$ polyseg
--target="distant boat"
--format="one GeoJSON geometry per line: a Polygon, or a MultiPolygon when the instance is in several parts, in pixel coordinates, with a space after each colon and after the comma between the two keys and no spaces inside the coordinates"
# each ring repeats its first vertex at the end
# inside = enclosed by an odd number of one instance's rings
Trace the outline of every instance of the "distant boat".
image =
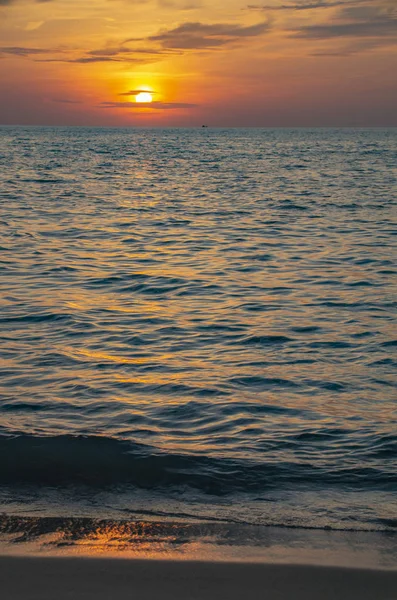
{"type": "Polygon", "coordinates": [[[206,125],[202,125],[202,128],[208,128],[208,126],[206,125]]]}

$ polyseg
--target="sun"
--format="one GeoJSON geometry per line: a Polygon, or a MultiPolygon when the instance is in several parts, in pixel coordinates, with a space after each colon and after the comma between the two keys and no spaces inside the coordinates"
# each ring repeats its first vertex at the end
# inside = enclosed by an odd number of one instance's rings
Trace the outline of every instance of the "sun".
{"type": "Polygon", "coordinates": [[[135,101],[139,103],[149,103],[153,101],[153,98],[151,93],[147,92],[139,92],[135,97],[135,101]]]}

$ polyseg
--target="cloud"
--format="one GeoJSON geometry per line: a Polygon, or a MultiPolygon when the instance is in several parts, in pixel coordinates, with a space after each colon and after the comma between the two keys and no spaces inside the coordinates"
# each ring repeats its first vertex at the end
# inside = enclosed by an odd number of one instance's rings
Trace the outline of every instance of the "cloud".
{"type": "Polygon", "coordinates": [[[122,46],[115,48],[107,48],[88,51],[85,55],[76,57],[64,58],[53,58],[40,60],[40,62],[59,62],[81,64],[110,63],[113,62],[119,63],[140,64],[146,64],[158,61],[161,56],[165,52],[155,49],[132,49],[122,46]]]}
{"type": "Polygon", "coordinates": [[[303,17],[304,11],[317,11],[318,16],[316,20],[311,14],[306,24],[301,17],[296,27],[291,26],[285,31],[290,38],[301,39],[312,41],[326,41],[340,39],[346,46],[318,49],[310,55],[315,56],[346,56],[378,47],[390,45],[397,42],[397,4],[395,0],[304,0],[300,2],[284,2],[279,4],[249,5],[247,9],[258,11],[289,11],[289,19],[297,10],[303,17]]]}
{"type": "Polygon", "coordinates": [[[109,109],[116,108],[120,108],[134,110],[150,109],[159,110],[187,109],[198,106],[196,104],[188,103],[180,103],[155,101],[150,103],[128,102],[104,102],[99,105],[99,108],[109,109]]]}
{"type": "Polygon", "coordinates": [[[366,4],[348,3],[339,11],[338,18],[343,18],[357,20],[375,20],[386,17],[397,17],[397,4],[393,5],[384,0],[376,3],[376,0],[372,4],[364,3],[366,4]]]}
{"type": "MultiPolygon", "coordinates": [[[[9,6],[18,2],[20,0],[0,0],[0,7],[3,6],[9,6]]],[[[53,1],[51,0],[34,0],[34,2],[39,3],[45,3],[53,1]]]]}
{"type": "Polygon", "coordinates": [[[266,4],[264,5],[256,4],[247,6],[247,10],[258,11],[305,11],[321,9],[326,10],[333,8],[340,8],[342,9],[350,7],[356,7],[364,5],[370,5],[374,6],[381,4],[392,6],[395,0],[304,0],[301,2],[289,2],[282,4],[270,5],[266,4]]]}
{"type": "Polygon", "coordinates": [[[57,62],[77,64],[84,64],[107,63],[114,63],[145,64],[156,62],[159,59],[153,58],[148,58],[144,59],[136,57],[126,57],[92,56],[85,56],[81,57],[65,59],[60,58],[46,59],[39,59],[34,62],[57,62]]]}
{"type": "MultiPolygon", "coordinates": [[[[327,15],[325,20],[314,22],[312,16],[308,24],[299,24],[299,27],[288,29],[290,37],[311,40],[324,40],[334,38],[375,38],[384,37],[390,44],[390,38],[397,33],[397,5],[394,0],[306,0],[301,2],[285,3],[274,5],[248,5],[247,9],[257,11],[279,11],[300,12],[318,10],[322,16],[327,15]],[[328,9],[334,9],[329,14],[328,9]]],[[[328,51],[315,54],[328,55],[328,51]]],[[[337,49],[332,55],[340,54],[337,49]]]]}
{"type": "MultiPolygon", "coordinates": [[[[107,56],[86,56],[84,57],[78,57],[78,58],[62,60],[61,62],[64,62],[82,64],[102,63],[111,62],[124,62],[124,59],[115,57],[107,56]]],[[[134,62],[131,58],[129,62],[134,62]]]]}
{"type": "Polygon", "coordinates": [[[123,46],[113,48],[107,48],[94,50],[87,52],[91,56],[109,57],[116,56],[125,56],[129,54],[146,55],[152,55],[163,54],[164,52],[160,50],[156,49],[139,49],[141,48],[133,49],[123,46]]]}
{"type": "MultiPolygon", "coordinates": [[[[344,6],[349,3],[349,0],[332,0],[328,2],[327,0],[319,0],[316,2],[306,2],[299,4],[266,5],[248,5],[247,10],[264,11],[303,11],[319,9],[327,9],[331,8],[344,6]]],[[[359,0],[353,0],[354,5],[361,1],[359,0]]],[[[360,0],[366,2],[370,0],[360,0]]]]}
{"type": "MultiPolygon", "coordinates": [[[[171,49],[188,50],[217,47],[228,44],[243,38],[253,37],[258,36],[270,30],[270,22],[266,21],[250,26],[243,26],[236,24],[216,23],[218,24],[205,24],[198,22],[187,22],[168,30],[162,30],[157,34],[144,39],[151,42],[158,42],[163,49],[171,49]]],[[[142,41],[142,38],[132,38],[125,41],[126,43],[134,41],[142,41]]]]}
{"type": "Polygon", "coordinates": [[[131,64],[146,64],[158,61],[162,55],[169,54],[169,51],[158,49],[132,49],[124,46],[99,49],[88,51],[85,55],[76,57],[70,54],[72,50],[52,48],[47,49],[17,46],[0,47],[0,57],[4,58],[12,56],[22,58],[30,58],[37,62],[57,62],[83,64],[118,62],[119,63],[123,62],[131,64]],[[51,54],[56,56],[46,58],[37,58],[39,55],[51,54]],[[61,57],[57,57],[57,55],[61,54],[61,57]]]}
{"type": "Polygon", "coordinates": [[[158,92],[154,92],[150,90],[140,89],[136,89],[138,90],[131,90],[127,92],[120,93],[119,95],[122,96],[136,96],[142,93],[149,93],[152,95],[156,94],[158,92]]]}
{"type": "Polygon", "coordinates": [[[385,19],[380,20],[376,23],[371,22],[351,23],[320,25],[315,25],[303,27],[299,30],[296,30],[291,37],[309,39],[322,39],[338,37],[376,37],[385,35],[390,36],[397,33],[397,19],[385,19]]]}
{"type": "Polygon", "coordinates": [[[394,1],[386,0],[347,0],[339,5],[338,9],[327,18],[319,22],[310,22],[288,30],[289,37],[314,42],[323,42],[327,45],[322,48],[318,48],[310,55],[317,57],[337,57],[348,56],[362,52],[367,52],[374,49],[393,45],[397,43],[397,6],[394,1]]]}
{"type": "MultiPolygon", "coordinates": [[[[195,10],[203,6],[202,0],[156,0],[157,5],[163,8],[168,8],[172,10],[184,10],[186,11],[191,10],[195,10]]],[[[151,0],[125,0],[123,1],[129,4],[136,4],[140,5],[149,3],[151,0]]]]}
{"type": "Polygon", "coordinates": [[[292,30],[291,37],[307,39],[326,39],[344,37],[374,38],[381,37],[391,37],[396,36],[397,42],[397,17],[392,12],[388,13],[378,9],[366,14],[352,11],[346,12],[344,10],[339,13],[337,20],[327,23],[302,26],[298,29],[292,30]]]}
{"type": "Polygon", "coordinates": [[[51,50],[45,49],[36,48],[22,47],[16,46],[18,47],[0,47],[0,55],[10,55],[20,57],[28,57],[34,55],[44,54],[52,51],[51,50]]]}
{"type": "Polygon", "coordinates": [[[169,54],[169,52],[164,50],[153,48],[130,48],[123,45],[116,47],[109,47],[88,51],[85,56],[70,59],[65,62],[72,62],[82,64],[102,63],[111,62],[122,62],[140,64],[146,64],[156,62],[165,54],[169,54]]]}

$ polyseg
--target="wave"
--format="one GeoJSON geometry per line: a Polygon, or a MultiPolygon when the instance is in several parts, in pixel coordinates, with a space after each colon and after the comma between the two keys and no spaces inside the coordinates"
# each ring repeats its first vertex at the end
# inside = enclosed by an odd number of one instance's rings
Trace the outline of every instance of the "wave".
{"type": "MultiPolygon", "coordinates": [[[[397,488],[393,472],[384,468],[356,463],[349,467],[345,464],[339,467],[331,461],[322,465],[300,462],[292,459],[283,461],[258,461],[217,457],[206,455],[167,453],[152,446],[107,437],[62,435],[50,437],[38,437],[30,435],[0,436],[0,455],[7,458],[0,463],[0,484],[30,484],[54,486],[71,485],[81,485],[99,488],[128,484],[140,489],[151,490],[172,487],[196,489],[203,493],[219,496],[241,492],[258,493],[273,489],[287,489],[332,486],[348,489],[374,489],[389,491],[397,488]]],[[[379,440],[374,451],[384,457],[395,453],[396,440],[389,437],[384,440],[379,440]]]]}

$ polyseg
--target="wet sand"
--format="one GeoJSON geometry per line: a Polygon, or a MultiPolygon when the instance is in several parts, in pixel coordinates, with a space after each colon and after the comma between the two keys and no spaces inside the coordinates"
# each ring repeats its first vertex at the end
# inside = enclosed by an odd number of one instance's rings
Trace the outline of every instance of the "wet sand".
{"type": "Polygon", "coordinates": [[[163,600],[331,600],[394,600],[397,596],[397,571],[367,570],[335,567],[209,562],[112,559],[70,558],[2,557],[0,561],[1,600],[108,600],[112,599],[163,600]]]}

